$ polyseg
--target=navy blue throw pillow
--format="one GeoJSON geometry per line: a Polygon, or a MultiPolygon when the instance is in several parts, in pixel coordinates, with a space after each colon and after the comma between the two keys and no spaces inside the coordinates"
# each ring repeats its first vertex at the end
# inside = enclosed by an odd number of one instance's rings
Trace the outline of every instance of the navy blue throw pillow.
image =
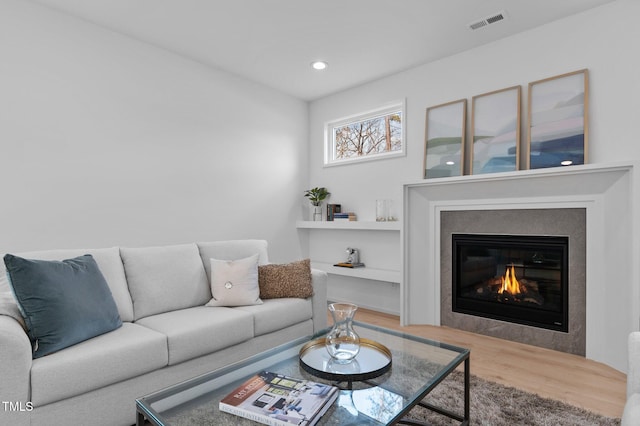
{"type": "Polygon", "coordinates": [[[30,260],[8,254],[4,257],[8,278],[28,329],[28,333],[34,349],[33,358],[38,358],[91,338],[118,328],[122,323],[114,300],[106,281],[93,257],[89,254],[61,261],[30,260]]]}

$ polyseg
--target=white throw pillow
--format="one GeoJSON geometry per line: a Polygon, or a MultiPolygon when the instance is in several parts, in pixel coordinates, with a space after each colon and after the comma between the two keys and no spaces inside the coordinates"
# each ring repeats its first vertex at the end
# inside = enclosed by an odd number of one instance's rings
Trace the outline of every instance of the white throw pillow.
{"type": "Polygon", "coordinates": [[[211,286],[212,298],[205,306],[241,306],[262,304],[263,303],[259,296],[258,265],[259,254],[256,254],[247,258],[235,260],[226,260],[210,259],[211,267],[211,286]]]}

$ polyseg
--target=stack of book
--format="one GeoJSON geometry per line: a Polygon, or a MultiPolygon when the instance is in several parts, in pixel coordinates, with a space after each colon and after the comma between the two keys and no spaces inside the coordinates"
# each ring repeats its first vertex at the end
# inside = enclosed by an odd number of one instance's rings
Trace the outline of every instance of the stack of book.
{"type": "Polygon", "coordinates": [[[329,408],[338,397],[339,391],[337,387],[302,379],[293,378],[275,373],[264,371],[252,377],[227,395],[219,404],[220,411],[231,413],[263,424],[279,426],[287,426],[291,425],[308,426],[313,426],[329,408]]]}
{"type": "Polygon", "coordinates": [[[333,220],[336,221],[357,221],[357,217],[355,213],[351,212],[346,212],[344,213],[335,213],[334,216],[333,220]]]}

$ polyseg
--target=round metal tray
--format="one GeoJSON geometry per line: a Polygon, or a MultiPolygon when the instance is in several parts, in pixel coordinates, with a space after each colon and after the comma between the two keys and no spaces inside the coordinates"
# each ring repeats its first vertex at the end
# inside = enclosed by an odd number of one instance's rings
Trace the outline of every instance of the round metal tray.
{"type": "Polygon", "coordinates": [[[325,338],[320,338],[309,342],[302,347],[299,353],[300,364],[303,369],[312,375],[329,380],[346,381],[362,381],[378,377],[390,370],[392,362],[392,355],[390,350],[380,343],[364,338],[360,338],[361,347],[359,353],[351,362],[344,364],[336,363],[329,355],[325,346],[325,338]]]}

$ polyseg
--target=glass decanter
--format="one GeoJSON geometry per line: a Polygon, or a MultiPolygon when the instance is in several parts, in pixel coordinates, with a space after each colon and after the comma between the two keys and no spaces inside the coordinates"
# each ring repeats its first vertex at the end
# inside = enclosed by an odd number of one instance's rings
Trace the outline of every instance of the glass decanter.
{"type": "Polygon", "coordinates": [[[346,303],[334,303],[329,305],[328,309],[332,316],[334,324],[332,328],[326,337],[326,349],[335,362],[345,364],[351,362],[356,356],[360,350],[360,339],[353,327],[353,318],[357,310],[357,305],[346,303]]]}

